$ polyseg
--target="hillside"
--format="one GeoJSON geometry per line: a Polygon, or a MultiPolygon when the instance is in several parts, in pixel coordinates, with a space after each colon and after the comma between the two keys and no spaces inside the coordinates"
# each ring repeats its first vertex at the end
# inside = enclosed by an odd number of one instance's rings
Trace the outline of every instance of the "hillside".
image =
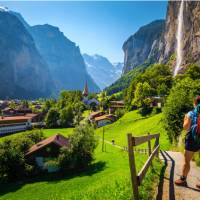
{"type": "MultiPolygon", "coordinates": [[[[155,115],[151,116],[143,117],[139,114],[137,110],[136,111],[132,111],[124,115],[124,116],[114,123],[109,125],[104,128],[105,134],[105,140],[111,141],[113,138],[115,141],[115,143],[121,146],[125,146],[127,145],[126,136],[127,138],[127,133],[132,133],[132,134],[137,136],[141,135],[145,135],[149,132],[150,133],[160,133],[160,140],[161,148],[164,150],[168,150],[170,146],[170,143],[168,139],[167,134],[163,127],[162,120],[162,113],[155,115]]],[[[103,128],[101,128],[96,131],[97,135],[102,136],[103,128]]]]}
{"type": "Polygon", "coordinates": [[[136,67],[134,69],[122,75],[119,79],[109,86],[110,87],[105,88],[105,92],[106,91],[108,95],[112,95],[113,94],[121,91],[129,87],[132,80],[139,74],[145,70],[146,66],[144,65],[136,67]]]}

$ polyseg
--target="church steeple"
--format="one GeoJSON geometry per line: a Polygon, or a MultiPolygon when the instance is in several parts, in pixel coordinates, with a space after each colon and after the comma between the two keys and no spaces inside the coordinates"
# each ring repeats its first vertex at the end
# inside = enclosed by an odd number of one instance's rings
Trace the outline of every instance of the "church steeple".
{"type": "Polygon", "coordinates": [[[86,81],[84,89],[82,95],[85,97],[87,97],[89,93],[88,90],[88,86],[87,81],[86,81]]]}

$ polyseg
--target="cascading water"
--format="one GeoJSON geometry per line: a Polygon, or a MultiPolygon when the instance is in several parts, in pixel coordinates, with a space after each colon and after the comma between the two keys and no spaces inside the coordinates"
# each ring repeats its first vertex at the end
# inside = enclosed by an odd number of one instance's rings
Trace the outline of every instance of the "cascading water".
{"type": "Polygon", "coordinates": [[[174,76],[176,76],[181,66],[182,62],[182,48],[183,32],[183,16],[184,4],[184,0],[181,0],[180,9],[179,7],[178,22],[178,26],[176,36],[177,43],[176,54],[177,54],[176,59],[176,64],[174,72],[174,76]]]}

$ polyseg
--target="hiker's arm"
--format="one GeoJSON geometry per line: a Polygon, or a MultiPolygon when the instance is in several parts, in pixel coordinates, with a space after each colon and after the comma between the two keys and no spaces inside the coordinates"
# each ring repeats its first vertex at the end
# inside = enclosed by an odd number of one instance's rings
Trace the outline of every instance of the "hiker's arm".
{"type": "Polygon", "coordinates": [[[191,119],[187,116],[189,115],[185,115],[183,126],[183,127],[185,130],[189,130],[191,127],[191,119]]]}

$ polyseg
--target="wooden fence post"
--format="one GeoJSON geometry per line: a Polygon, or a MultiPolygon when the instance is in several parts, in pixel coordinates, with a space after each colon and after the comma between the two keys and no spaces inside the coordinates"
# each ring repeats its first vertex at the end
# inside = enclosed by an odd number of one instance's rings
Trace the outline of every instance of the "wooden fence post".
{"type": "MultiPolygon", "coordinates": [[[[150,156],[152,152],[151,151],[151,141],[149,139],[148,144],[148,152],[149,156],[150,156]]],[[[150,135],[150,133],[147,134],[150,135]]]]}
{"type": "Polygon", "coordinates": [[[133,143],[132,134],[129,134],[127,135],[128,139],[128,149],[129,159],[130,169],[131,177],[132,187],[134,200],[139,200],[138,182],[136,171],[135,158],[133,148],[133,143]]]}
{"type": "Polygon", "coordinates": [[[102,141],[102,152],[104,152],[104,128],[103,126],[103,130],[102,141]]]}
{"type": "MultiPolygon", "coordinates": [[[[159,145],[159,137],[160,136],[156,137],[156,142],[155,140],[154,148],[157,148],[155,147],[159,145]]],[[[156,157],[159,157],[159,149],[156,155],[156,157]]]]}

